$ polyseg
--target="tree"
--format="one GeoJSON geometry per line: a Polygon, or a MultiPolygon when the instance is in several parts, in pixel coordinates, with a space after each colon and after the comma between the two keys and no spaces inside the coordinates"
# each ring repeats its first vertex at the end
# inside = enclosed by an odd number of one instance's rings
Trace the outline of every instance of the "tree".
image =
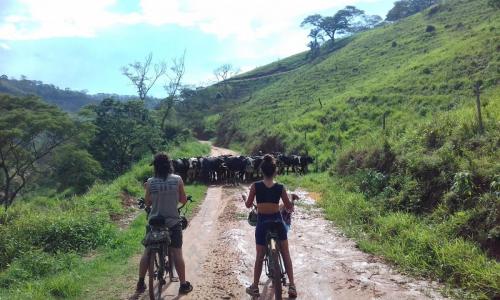
{"type": "Polygon", "coordinates": [[[162,115],[160,124],[162,131],[165,131],[166,121],[175,103],[180,100],[179,96],[182,86],[182,79],[185,73],[185,59],[186,51],[184,51],[183,55],[177,58],[172,59],[172,65],[170,68],[170,74],[167,73],[168,81],[164,86],[164,88],[167,93],[167,97],[160,102],[160,110],[162,110],[161,116],[162,115]]]}
{"type": "Polygon", "coordinates": [[[238,74],[239,70],[235,68],[230,64],[224,64],[214,70],[213,73],[215,75],[218,82],[223,82],[227,80],[229,78],[238,74]]]}
{"type": "Polygon", "coordinates": [[[309,53],[307,54],[307,58],[312,59],[316,58],[320,54],[320,50],[321,42],[325,40],[324,39],[319,28],[312,28],[308,36],[312,39],[307,45],[310,49],[309,53]]]}
{"type": "Polygon", "coordinates": [[[89,152],[85,149],[69,144],[61,147],[55,151],[54,156],[51,162],[54,173],[54,178],[59,186],[59,190],[64,190],[70,188],[77,193],[83,193],[92,185],[102,172],[102,168],[98,161],[95,160],[89,152]]]}
{"type": "Polygon", "coordinates": [[[135,101],[121,102],[110,99],[105,99],[101,103],[90,107],[91,117],[94,118],[93,122],[96,127],[96,134],[91,144],[90,151],[94,158],[98,160],[103,168],[103,173],[106,178],[112,178],[122,173],[135,161],[139,160],[149,149],[152,153],[156,152],[156,145],[160,144],[160,134],[151,117],[148,111],[144,106],[142,101],[135,101]]]}
{"type": "Polygon", "coordinates": [[[214,70],[213,73],[216,77],[217,81],[221,84],[222,88],[219,92],[220,97],[227,97],[230,93],[230,87],[227,81],[227,79],[231,78],[231,77],[236,75],[239,73],[239,69],[238,69],[234,67],[230,64],[224,64],[214,70]]]}
{"type": "Polygon", "coordinates": [[[19,193],[26,185],[37,168],[37,163],[74,136],[75,130],[74,124],[67,114],[56,107],[45,103],[35,97],[26,97],[22,98],[0,95],[0,169],[2,173],[0,185],[0,202],[7,210],[19,193]]]}
{"type": "Polygon", "coordinates": [[[149,91],[154,85],[160,77],[166,74],[167,68],[165,62],[160,62],[153,65],[152,62],[153,54],[149,52],[149,55],[145,58],[144,62],[137,62],[131,63],[126,66],[122,67],[122,74],[126,76],[130,80],[137,90],[138,95],[140,100],[144,102],[149,91]]]}
{"type": "Polygon", "coordinates": [[[359,32],[371,29],[382,23],[383,20],[381,16],[375,15],[364,15],[364,14],[358,18],[357,22],[352,24],[353,32],[359,32]]]}
{"type": "Polygon", "coordinates": [[[389,21],[396,21],[407,17],[417,13],[437,3],[439,0],[399,0],[394,3],[394,7],[387,13],[386,20],[389,21]]]}
{"type": "Polygon", "coordinates": [[[314,26],[309,35],[314,35],[312,30],[317,30],[327,36],[333,43],[335,39],[335,34],[346,34],[354,32],[354,29],[351,25],[351,21],[355,18],[364,14],[364,11],[360,10],[353,6],[346,6],[344,9],[340,10],[333,16],[328,16],[324,17],[318,14],[311,15],[305,18],[301,23],[301,27],[310,26],[314,26]]]}
{"type": "Polygon", "coordinates": [[[488,4],[494,8],[499,9],[500,9],[500,0],[489,0],[488,3],[488,4]]]}

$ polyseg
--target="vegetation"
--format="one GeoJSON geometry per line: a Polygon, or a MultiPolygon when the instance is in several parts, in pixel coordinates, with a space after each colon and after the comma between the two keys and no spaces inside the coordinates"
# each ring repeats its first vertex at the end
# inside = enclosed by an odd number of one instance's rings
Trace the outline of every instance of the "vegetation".
{"type": "Polygon", "coordinates": [[[394,3],[394,7],[389,11],[386,17],[386,21],[397,21],[399,20],[415,14],[439,2],[438,0],[399,0],[394,3]]]}
{"type": "Polygon", "coordinates": [[[38,162],[47,156],[66,141],[73,137],[76,128],[67,115],[55,107],[44,103],[35,97],[15,98],[5,95],[0,95],[0,166],[2,173],[0,177],[0,186],[1,190],[0,203],[7,209],[33,176],[36,171],[38,162]]]}
{"type": "MultiPolygon", "coordinates": [[[[498,186],[500,171],[499,145],[500,93],[498,82],[499,53],[498,49],[500,16],[488,0],[471,1],[455,0],[434,5],[396,23],[388,24],[338,40],[331,46],[322,46],[316,59],[308,60],[307,53],[301,53],[226,80],[231,92],[224,98],[217,96],[218,85],[193,91],[182,104],[196,109],[202,117],[192,121],[193,128],[201,128],[215,121],[217,125],[215,135],[216,143],[224,146],[241,147],[250,152],[263,148],[297,154],[306,153],[316,158],[314,169],[322,173],[296,178],[285,178],[292,183],[323,192],[322,205],[330,218],[359,240],[362,249],[383,255],[407,271],[445,281],[451,288],[460,287],[459,298],[494,298],[500,295],[499,281],[500,205],[498,186]]],[[[208,136],[211,130],[198,132],[208,136]]],[[[183,107],[178,107],[180,115],[184,113],[183,107]]]]}
{"type": "MultiPolygon", "coordinates": [[[[42,197],[26,198],[14,204],[8,211],[0,213],[0,298],[17,299],[35,298],[40,299],[77,297],[86,291],[83,286],[95,284],[96,280],[105,280],[110,269],[116,270],[132,255],[138,253],[142,246],[139,241],[144,233],[145,218],[142,216],[133,222],[130,227],[119,227],[120,220],[135,211],[133,198],[143,194],[142,183],[145,176],[150,176],[152,172],[149,159],[143,159],[129,171],[109,184],[95,184],[87,194],[70,198],[42,197]]],[[[203,155],[209,151],[208,145],[191,142],[167,150],[175,157],[203,155]]],[[[195,200],[200,201],[206,188],[202,186],[187,186],[187,192],[193,195],[195,200]]]]}
{"type": "Polygon", "coordinates": [[[122,95],[101,93],[93,95],[89,94],[86,90],[79,91],[75,91],[68,88],[62,89],[51,84],[47,84],[37,80],[30,80],[23,76],[20,79],[10,78],[6,75],[2,75],[0,78],[0,93],[3,93],[19,97],[33,95],[39,97],[48,103],[53,104],[65,111],[70,112],[75,112],[87,105],[97,103],[106,98],[113,98],[122,101],[132,100],[135,97],[122,95]]]}
{"type": "Polygon", "coordinates": [[[137,101],[119,102],[111,99],[107,99],[96,105],[90,106],[84,116],[91,119],[93,124],[96,128],[96,132],[94,137],[90,144],[89,150],[92,154],[100,163],[104,169],[105,174],[104,178],[113,178],[122,173],[130,167],[133,162],[137,161],[147,152],[155,153],[157,150],[157,145],[161,145],[161,134],[159,128],[156,127],[149,110],[145,109],[143,101],[137,101]]]}

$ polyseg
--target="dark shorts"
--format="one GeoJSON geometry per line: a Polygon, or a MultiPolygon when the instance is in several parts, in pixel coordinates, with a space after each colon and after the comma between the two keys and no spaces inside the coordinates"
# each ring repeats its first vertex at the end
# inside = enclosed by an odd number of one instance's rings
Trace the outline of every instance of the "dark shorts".
{"type": "MultiPolygon", "coordinates": [[[[183,243],[182,226],[180,223],[174,226],[170,227],[169,228],[170,238],[171,240],[170,247],[175,248],[182,248],[183,243]]],[[[146,224],[146,233],[150,231],[150,226],[146,224]]]]}
{"type": "Polygon", "coordinates": [[[287,231],[281,215],[279,212],[274,214],[258,214],[258,218],[255,233],[256,244],[264,246],[266,245],[266,233],[270,230],[274,230],[277,234],[277,240],[282,241],[287,240],[287,231]]]}

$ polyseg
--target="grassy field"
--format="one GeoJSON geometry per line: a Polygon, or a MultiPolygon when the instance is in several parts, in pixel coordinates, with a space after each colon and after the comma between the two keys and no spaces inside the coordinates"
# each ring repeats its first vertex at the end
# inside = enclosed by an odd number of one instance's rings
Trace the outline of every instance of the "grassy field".
{"type": "MultiPolygon", "coordinates": [[[[143,194],[142,181],[145,176],[151,175],[150,159],[145,159],[135,165],[132,169],[109,184],[95,184],[86,195],[69,199],[51,199],[43,198],[22,200],[0,215],[0,256],[1,260],[0,287],[0,299],[24,299],[79,298],[84,297],[97,298],[98,287],[110,282],[109,274],[122,274],[130,257],[140,252],[142,248],[140,242],[144,234],[145,216],[141,214],[127,226],[119,226],[119,220],[135,214],[137,209],[124,204],[124,194],[134,198],[143,194]]],[[[209,146],[193,142],[170,148],[169,153],[174,157],[203,155],[209,153],[209,146]]],[[[194,203],[189,206],[189,214],[203,198],[207,187],[200,185],[188,185],[186,189],[187,193],[193,195],[194,203]]]]}

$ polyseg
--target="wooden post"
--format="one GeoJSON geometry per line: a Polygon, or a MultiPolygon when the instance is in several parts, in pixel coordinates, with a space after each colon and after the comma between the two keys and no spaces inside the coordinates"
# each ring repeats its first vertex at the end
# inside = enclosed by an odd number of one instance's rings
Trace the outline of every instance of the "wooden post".
{"type": "Polygon", "coordinates": [[[480,80],[476,82],[474,86],[474,92],[476,96],[476,102],[478,121],[479,125],[479,129],[480,133],[483,133],[483,128],[484,130],[482,119],[481,111],[480,94],[480,90],[482,83],[482,81],[480,80]]]}
{"type": "Polygon", "coordinates": [[[384,133],[386,130],[386,118],[388,114],[388,113],[386,110],[383,114],[382,118],[383,124],[382,122],[383,128],[384,133]]]}

